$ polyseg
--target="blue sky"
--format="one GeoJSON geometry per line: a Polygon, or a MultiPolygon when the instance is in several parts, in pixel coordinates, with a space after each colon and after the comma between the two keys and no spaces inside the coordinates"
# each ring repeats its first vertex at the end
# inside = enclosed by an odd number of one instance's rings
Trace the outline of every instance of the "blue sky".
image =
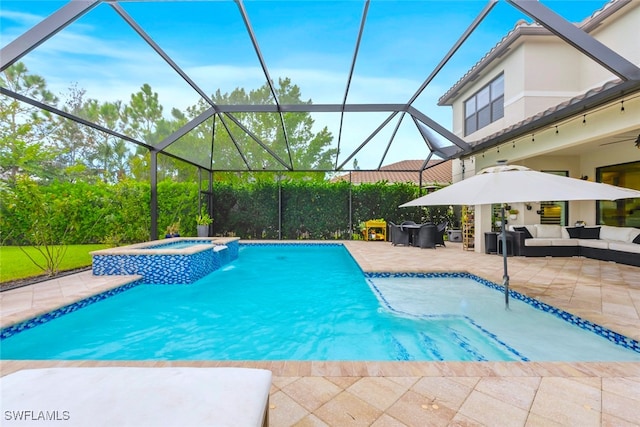
{"type": "MultiPolygon", "coordinates": [[[[56,94],[64,94],[73,83],[85,89],[87,97],[105,101],[126,100],[145,83],[149,83],[159,96],[167,112],[174,107],[182,109],[197,102],[198,96],[121,18],[108,4],[101,4],[22,59],[31,72],[43,76],[56,94]]],[[[487,2],[471,0],[440,1],[436,0],[372,0],[348,98],[348,103],[405,103],[410,98],[487,2]]],[[[246,1],[245,6],[272,79],[289,76],[301,89],[303,101],[310,99],[315,103],[342,103],[363,9],[364,1],[246,1]]],[[[235,3],[231,0],[203,1],[122,2],[121,6],[192,78],[207,93],[228,92],[237,87],[252,89],[264,85],[265,79],[235,3]]],[[[413,105],[449,129],[452,115],[449,107],[437,107],[437,99],[511,29],[519,19],[529,19],[506,2],[501,0],[478,29],[413,105]]],[[[3,0],[0,4],[0,44],[4,46],[65,3],[56,1],[3,0]]],[[[427,151],[410,122],[406,119],[385,163],[407,158],[425,158],[427,151]]],[[[358,145],[388,114],[354,114],[345,124],[343,145],[345,152],[358,145]]],[[[604,5],[606,0],[545,0],[544,4],[572,22],[579,22],[604,5]]],[[[377,167],[381,148],[385,146],[394,124],[357,156],[362,167],[377,167]]],[[[337,135],[337,115],[324,113],[313,117],[318,125],[327,125],[337,135]]]]}

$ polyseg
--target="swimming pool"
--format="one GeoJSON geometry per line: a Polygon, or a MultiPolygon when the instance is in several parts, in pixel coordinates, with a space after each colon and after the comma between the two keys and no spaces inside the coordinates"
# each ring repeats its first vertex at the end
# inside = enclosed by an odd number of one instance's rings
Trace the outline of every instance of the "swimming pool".
{"type": "MultiPolygon", "coordinates": [[[[569,324],[554,313],[544,312],[517,298],[512,301],[511,310],[505,311],[498,286],[469,275],[427,275],[363,273],[342,245],[259,245],[241,245],[238,259],[192,284],[184,286],[137,285],[126,291],[43,324],[17,333],[5,333],[0,352],[2,359],[182,360],[636,360],[640,360],[640,353],[614,344],[592,332],[569,324]]],[[[630,340],[625,345],[638,345],[630,340]]]]}

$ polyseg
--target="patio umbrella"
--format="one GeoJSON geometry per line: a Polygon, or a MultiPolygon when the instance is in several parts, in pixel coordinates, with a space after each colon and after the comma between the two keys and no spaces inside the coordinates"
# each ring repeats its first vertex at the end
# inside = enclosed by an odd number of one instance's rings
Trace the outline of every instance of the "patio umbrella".
{"type": "MultiPolygon", "coordinates": [[[[640,191],[631,189],[540,172],[521,166],[500,163],[496,166],[484,169],[474,176],[401,205],[399,207],[457,205],[474,205],[563,200],[615,200],[629,198],[640,198],[640,191]]],[[[501,236],[503,248],[504,267],[503,284],[505,288],[505,303],[508,308],[508,297],[509,279],[507,265],[506,236],[505,229],[505,211],[502,207],[502,229],[501,236]]]]}

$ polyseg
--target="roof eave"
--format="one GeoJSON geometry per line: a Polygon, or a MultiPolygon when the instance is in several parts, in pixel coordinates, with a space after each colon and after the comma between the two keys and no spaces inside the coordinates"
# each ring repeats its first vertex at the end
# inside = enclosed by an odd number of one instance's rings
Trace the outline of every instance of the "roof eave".
{"type": "Polygon", "coordinates": [[[570,102],[567,106],[550,111],[540,113],[539,117],[524,123],[519,123],[504,131],[475,142],[471,143],[472,147],[471,151],[457,157],[459,158],[466,158],[475,155],[502,144],[536,132],[537,130],[551,126],[559,122],[578,116],[586,114],[590,111],[630,95],[640,92],[640,80],[622,81],[618,84],[607,87],[601,91],[576,102],[570,102]]]}
{"type": "Polygon", "coordinates": [[[543,27],[519,25],[511,31],[492,49],[479,61],[453,86],[439,99],[437,105],[442,106],[452,105],[454,101],[462,91],[465,86],[471,82],[475,81],[483,71],[489,67],[494,65],[494,61],[502,57],[510,50],[514,47],[515,43],[521,41],[521,37],[526,36],[549,36],[553,34],[543,27]]]}
{"type": "MultiPolygon", "coordinates": [[[[552,32],[537,23],[530,24],[523,20],[517,23],[514,29],[512,30],[504,37],[440,98],[437,105],[442,106],[450,106],[467,84],[477,79],[482,71],[488,68],[495,60],[500,58],[511,49],[521,36],[531,35],[535,36],[552,35],[552,32]]],[[[601,25],[605,19],[609,18],[625,6],[633,2],[630,0],[612,0],[576,26],[582,30],[589,33],[601,25]]]]}

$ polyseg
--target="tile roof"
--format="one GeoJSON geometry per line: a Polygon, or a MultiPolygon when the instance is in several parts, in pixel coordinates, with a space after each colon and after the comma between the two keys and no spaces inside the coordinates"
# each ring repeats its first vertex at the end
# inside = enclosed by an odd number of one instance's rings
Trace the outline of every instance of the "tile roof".
{"type": "MultiPolygon", "coordinates": [[[[424,163],[424,160],[404,160],[392,164],[381,167],[380,170],[356,171],[351,172],[351,181],[353,184],[370,183],[375,183],[381,181],[386,181],[389,183],[412,183],[419,185],[419,171],[424,163]]],[[[452,167],[451,160],[444,161],[440,160],[432,160],[427,164],[427,168],[422,173],[422,186],[435,185],[449,185],[452,181],[452,167]]],[[[349,180],[349,173],[335,177],[331,181],[333,182],[349,180]]]]}
{"type": "MultiPolygon", "coordinates": [[[[515,24],[514,28],[510,31],[457,81],[448,91],[439,98],[438,105],[451,105],[453,98],[455,98],[466,84],[475,80],[478,74],[487,67],[496,59],[501,57],[505,52],[509,50],[512,44],[522,36],[527,35],[551,35],[552,33],[544,27],[536,22],[530,23],[522,19],[515,24]]],[[[611,0],[601,8],[595,11],[588,17],[581,22],[574,25],[586,32],[589,32],[595,28],[606,18],[627,4],[631,3],[631,0],[611,0]]]]}

